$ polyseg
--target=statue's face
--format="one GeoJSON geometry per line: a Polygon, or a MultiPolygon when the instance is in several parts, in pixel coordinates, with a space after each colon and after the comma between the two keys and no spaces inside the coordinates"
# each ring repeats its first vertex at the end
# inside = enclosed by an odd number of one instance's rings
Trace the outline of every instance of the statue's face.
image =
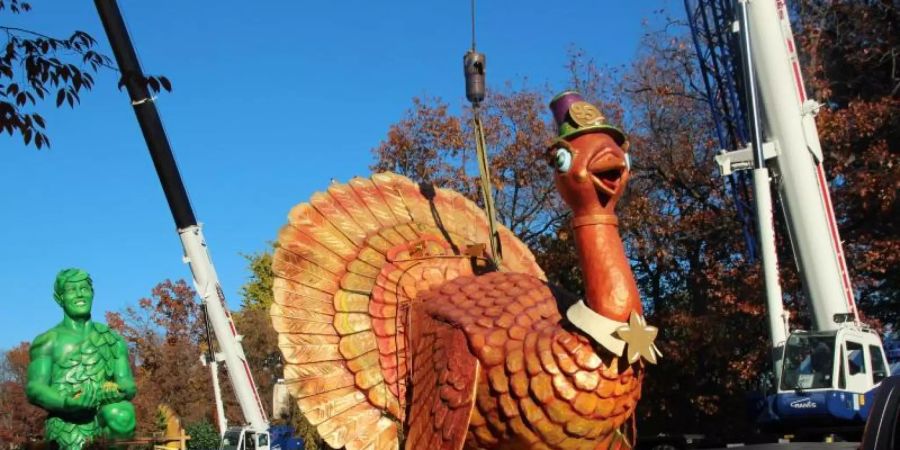
{"type": "Polygon", "coordinates": [[[90,316],[93,298],[93,290],[89,280],[85,280],[66,282],[58,300],[66,315],[72,318],[86,318],[90,316]]]}
{"type": "Polygon", "coordinates": [[[563,199],[572,209],[575,216],[595,214],[613,214],[616,203],[624,191],[629,174],[629,166],[625,151],[608,135],[601,133],[586,133],[575,138],[569,143],[558,143],[549,149],[548,156],[552,165],[556,168],[556,184],[563,199]]]}

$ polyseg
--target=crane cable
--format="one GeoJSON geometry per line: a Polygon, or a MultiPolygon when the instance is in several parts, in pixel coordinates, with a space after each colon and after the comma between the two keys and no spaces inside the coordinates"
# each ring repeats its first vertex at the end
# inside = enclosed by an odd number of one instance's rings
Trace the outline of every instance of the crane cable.
{"type": "Polygon", "coordinates": [[[479,104],[484,99],[485,83],[485,59],[484,55],[476,51],[475,14],[475,0],[471,0],[471,9],[472,46],[464,58],[464,71],[466,78],[466,95],[472,106],[476,152],[480,176],[480,188],[489,225],[490,239],[491,261],[495,268],[499,269],[502,261],[502,249],[497,228],[496,210],[494,205],[489,163],[487,155],[484,131],[479,112],[479,104]]]}

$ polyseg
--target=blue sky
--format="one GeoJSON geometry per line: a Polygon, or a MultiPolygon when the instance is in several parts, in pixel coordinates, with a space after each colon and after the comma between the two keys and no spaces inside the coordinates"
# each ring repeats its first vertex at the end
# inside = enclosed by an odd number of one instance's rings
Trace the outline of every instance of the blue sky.
{"type": "MultiPolygon", "coordinates": [[[[166,75],[174,84],[174,92],[162,94],[157,103],[198,220],[205,224],[204,231],[229,304],[236,309],[240,303],[238,291],[249,275],[244,255],[265,249],[283,223],[290,208],[330,182],[368,174],[372,150],[385,136],[389,126],[401,118],[415,96],[439,96],[456,108],[465,101],[461,60],[470,43],[469,1],[346,1],[334,10],[331,2],[119,1],[145,73],[166,75]]],[[[29,339],[57,323],[61,315],[51,296],[52,282],[58,269],[74,266],[88,270],[95,280],[95,319],[133,304],[161,280],[189,277],[175,228],[125,91],[116,90],[117,75],[107,70],[97,76],[95,87],[74,110],[40,105],[53,146],[49,151],[23,146],[20,138],[0,134],[0,278],[6,310],[0,316],[0,350],[29,339]]],[[[601,64],[625,65],[636,55],[644,18],[654,20],[654,10],[667,6],[675,17],[681,15],[681,2],[582,0],[565,2],[478,2],[478,49],[487,54],[489,87],[527,78],[529,84],[564,90],[566,50],[574,44],[601,64]]],[[[18,26],[61,37],[78,28],[94,36],[103,52],[111,53],[92,2],[32,1],[34,12],[18,17],[0,13],[0,25],[18,26]]]]}

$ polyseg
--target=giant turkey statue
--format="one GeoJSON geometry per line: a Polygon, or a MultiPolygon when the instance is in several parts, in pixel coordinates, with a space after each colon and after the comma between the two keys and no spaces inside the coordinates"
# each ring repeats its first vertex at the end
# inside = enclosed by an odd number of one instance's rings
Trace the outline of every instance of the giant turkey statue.
{"type": "Polygon", "coordinates": [[[485,214],[473,203],[455,192],[419,185],[400,175],[385,173],[332,186],[291,210],[288,223],[280,232],[273,263],[275,300],[270,313],[286,363],[283,375],[300,409],[332,448],[433,450],[484,449],[588,449],[627,448],[633,445],[633,417],[646,362],[656,362],[655,329],[644,322],[638,292],[621,242],[614,209],[629,176],[626,138],[618,129],[604,124],[599,111],[574,92],[564,92],[550,103],[561,135],[547,152],[561,197],[572,208],[574,233],[585,281],[586,299],[567,303],[547,283],[531,252],[504,227],[499,230],[503,259],[497,270],[484,258],[490,230],[485,214]]]}

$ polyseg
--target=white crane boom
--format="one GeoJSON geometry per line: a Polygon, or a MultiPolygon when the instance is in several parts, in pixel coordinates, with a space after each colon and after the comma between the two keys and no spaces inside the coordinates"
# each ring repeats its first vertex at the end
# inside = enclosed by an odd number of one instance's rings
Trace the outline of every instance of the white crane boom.
{"type": "Polygon", "coordinates": [[[809,298],[816,330],[837,330],[834,318],[837,314],[853,314],[854,322],[858,320],[852,290],[822,163],[822,153],[814,118],[819,105],[813,100],[807,99],[785,3],[781,0],[748,0],[747,10],[752,52],[762,113],[765,138],[775,145],[774,168],[779,179],[778,188],[804,290],[809,298]]]}
{"type": "MultiPolygon", "coordinates": [[[[264,450],[269,448],[268,421],[227,305],[200,226],[194,214],[160,118],[139,63],[116,0],[95,0],[95,4],[122,74],[122,82],[126,88],[172,214],[184,251],[184,261],[189,264],[196,289],[205,307],[207,324],[211,325],[220,350],[210,362],[216,385],[215,368],[219,359],[224,362],[247,426],[226,430],[223,437],[223,447],[229,449],[249,448],[264,450]]],[[[224,424],[220,399],[217,392],[216,404],[221,428],[224,424]]]]}
{"type": "Polygon", "coordinates": [[[223,360],[245,420],[253,431],[259,432],[268,431],[269,423],[255,384],[235,327],[224,298],[215,269],[210,258],[202,232],[198,224],[179,230],[179,234],[185,253],[185,262],[189,264],[192,272],[196,289],[206,307],[207,316],[215,334],[223,360]]]}

